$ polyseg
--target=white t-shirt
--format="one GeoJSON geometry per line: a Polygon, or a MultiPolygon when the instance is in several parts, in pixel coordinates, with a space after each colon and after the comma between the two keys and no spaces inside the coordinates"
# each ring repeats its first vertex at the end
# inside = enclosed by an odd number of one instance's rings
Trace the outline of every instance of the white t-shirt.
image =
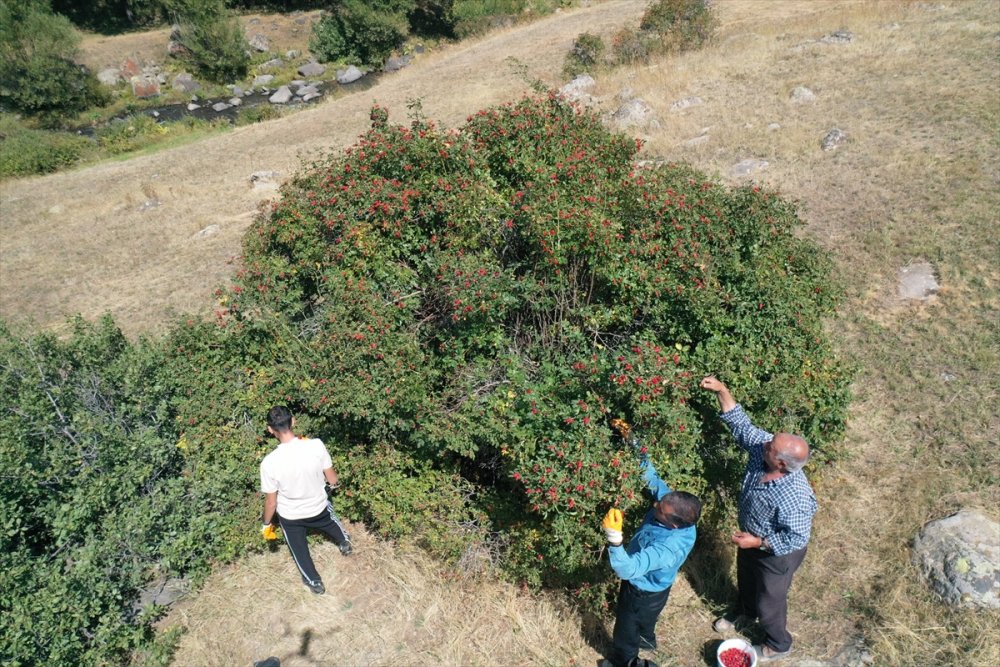
{"type": "Polygon", "coordinates": [[[261,490],[263,494],[277,492],[277,513],[284,519],[303,519],[318,516],[327,506],[328,501],[323,470],[333,467],[331,458],[323,442],[319,439],[302,440],[297,437],[286,443],[282,443],[264,458],[260,466],[261,490]]]}

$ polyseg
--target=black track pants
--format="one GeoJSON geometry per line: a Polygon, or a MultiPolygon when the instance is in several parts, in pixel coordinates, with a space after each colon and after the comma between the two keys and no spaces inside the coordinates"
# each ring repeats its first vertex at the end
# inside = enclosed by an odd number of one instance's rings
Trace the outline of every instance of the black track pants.
{"type": "Polygon", "coordinates": [[[316,570],[308,548],[307,537],[308,530],[319,530],[331,537],[338,546],[349,541],[349,536],[334,513],[332,503],[328,502],[327,509],[314,517],[305,519],[286,519],[279,516],[279,522],[292,555],[304,582],[308,585],[314,585],[321,582],[321,578],[316,570]]]}

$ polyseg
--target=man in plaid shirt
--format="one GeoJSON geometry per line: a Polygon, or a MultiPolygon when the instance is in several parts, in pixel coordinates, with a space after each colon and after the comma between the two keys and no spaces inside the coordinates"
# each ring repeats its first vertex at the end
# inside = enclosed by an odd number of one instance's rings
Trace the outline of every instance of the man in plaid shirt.
{"type": "MultiPolygon", "coordinates": [[[[794,574],[804,559],[811,530],[812,518],[818,507],[814,493],[802,470],[809,458],[809,446],[803,438],[787,433],[772,434],[754,425],[723,383],[711,375],[701,380],[700,387],[716,393],[721,408],[721,418],[730,429],[738,445],[750,455],[740,493],[738,519],[740,530],[733,533],[731,539],[737,546],[737,582],[739,593],[737,620],[758,618],[765,634],[763,644],[754,647],[761,662],[784,657],[791,652],[792,637],[787,630],[787,596],[794,574]]],[[[715,621],[714,628],[721,632],[732,631],[738,622],[724,617],[715,621]]]]}

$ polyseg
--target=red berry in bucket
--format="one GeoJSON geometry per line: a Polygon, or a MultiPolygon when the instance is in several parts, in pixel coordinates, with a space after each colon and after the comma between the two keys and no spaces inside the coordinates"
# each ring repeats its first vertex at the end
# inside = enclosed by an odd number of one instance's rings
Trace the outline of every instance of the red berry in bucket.
{"type": "Polygon", "coordinates": [[[738,648],[731,648],[721,653],[719,657],[724,667],[751,667],[752,663],[752,658],[748,653],[738,648]]]}

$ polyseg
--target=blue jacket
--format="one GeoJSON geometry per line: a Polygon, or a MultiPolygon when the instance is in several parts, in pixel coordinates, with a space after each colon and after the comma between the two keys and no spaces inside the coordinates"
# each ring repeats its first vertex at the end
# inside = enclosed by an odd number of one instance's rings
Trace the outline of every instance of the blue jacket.
{"type": "MultiPolygon", "coordinates": [[[[640,527],[626,546],[611,546],[608,551],[611,567],[620,578],[626,579],[638,589],[653,592],[664,591],[672,585],[679,569],[693,548],[696,537],[696,527],[671,528],[657,522],[651,508],[647,513],[640,527]]],[[[645,481],[657,502],[672,490],[660,479],[651,463],[644,457],[642,465],[645,481]]]]}

